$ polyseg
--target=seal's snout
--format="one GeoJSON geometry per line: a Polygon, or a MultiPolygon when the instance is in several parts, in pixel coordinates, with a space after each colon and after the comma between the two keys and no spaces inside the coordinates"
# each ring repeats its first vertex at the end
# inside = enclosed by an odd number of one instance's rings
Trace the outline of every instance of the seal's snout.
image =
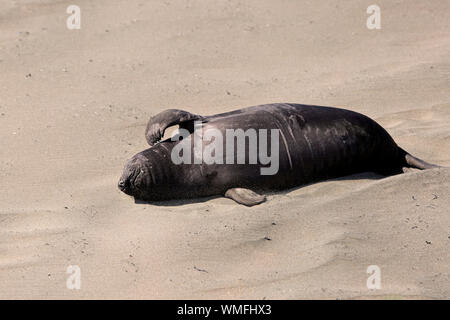
{"type": "Polygon", "coordinates": [[[133,166],[126,166],[122,175],[119,180],[118,184],[118,188],[123,192],[128,195],[132,195],[132,189],[133,180],[135,176],[134,164],[133,166]]]}
{"type": "Polygon", "coordinates": [[[130,183],[128,178],[121,178],[118,183],[118,188],[123,192],[129,195],[130,195],[131,190],[130,185],[130,183]]]}
{"type": "Polygon", "coordinates": [[[118,182],[118,188],[123,192],[128,195],[140,198],[145,194],[149,192],[151,184],[148,166],[148,159],[144,157],[140,154],[138,154],[131,159],[126,165],[124,169],[123,173],[118,182]]]}
{"type": "Polygon", "coordinates": [[[121,179],[120,180],[118,183],[118,187],[120,190],[124,192],[126,189],[126,181],[125,181],[121,179]]]}

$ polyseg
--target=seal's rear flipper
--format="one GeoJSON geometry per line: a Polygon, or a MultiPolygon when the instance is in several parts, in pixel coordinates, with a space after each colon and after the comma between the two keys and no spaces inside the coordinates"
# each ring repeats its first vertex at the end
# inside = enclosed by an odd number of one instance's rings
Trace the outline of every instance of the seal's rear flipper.
{"type": "Polygon", "coordinates": [[[399,148],[402,161],[407,166],[411,168],[414,168],[422,170],[429,169],[437,168],[441,168],[441,166],[433,164],[431,164],[413,156],[401,148],[399,148]]]}
{"type": "Polygon", "coordinates": [[[161,140],[164,135],[164,131],[169,127],[176,125],[187,125],[186,122],[192,122],[196,120],[201,120],[204,118],[202,116],[193,114],[186,111],[174,109],[169,109],[157,114],[150,119],[147,125],[145,136],[147,141],[150,146],[152,146],[161,140]]]}
{"type": "Polygon", "coordinates": [[[228,189],[225,193],[225,197],[232,199],[238,203],[241,204],[248,206],[253,206],[261,203],[265,201],[266,197],[258,194],[249,189],[241,188],[231,188],[233,189],[228,189]]]}
{"type": "Polygon", "coordinates": [[[428,169],[439,168],[440,166],[428,163],[424,161],[409,154],[406,154],[405,157],[406,163],[412,167],[415,168],[423,170],[428,169]]]}

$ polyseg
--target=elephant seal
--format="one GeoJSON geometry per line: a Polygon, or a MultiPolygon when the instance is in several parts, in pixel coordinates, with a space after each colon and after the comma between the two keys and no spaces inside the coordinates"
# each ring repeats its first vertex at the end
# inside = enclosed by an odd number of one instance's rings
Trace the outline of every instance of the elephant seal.
{"type": "MultiPolygon", "coordinates": [[[[348,110],[330,107],[284,103],[261,105],[210,116],[195,115],[186,111],[172,109],[161,112],[150,119],[146,131],[146,139],[151,147],[135,155],[126,165],[118,186],[120,190],[140,200],[154,201],[222,195],[230,198],[241,204],[251,206],[265,201],[265,197],[254,191],[279,190],[327,179],[363,172],[371,171],[384,175],[400,174],[406,168],[428,169],[438,167],[414,157],[399,147],[385,130],[373,120],[361,114],[348,110]],[[233,140],[214,138],[198,135],[199,130],[204,133],[209,130],[226,135],[232,129],[240,129],[245,135],[244,148],[239,151],[236,145],[228,149],[238,154],[227,155],[216,150],[211,153],[216,162],[198,160],[195,141],[203,148],[210,148],[212,143],[220,147],[233,140]],[[277,156],[276,173],[262,174],[262,170],[268,169],[268,163],[251,157],[251,150],[261,152],[264,145],[271,148],[272,156],[277,156]],[[172,138],[160,142],[166,129],[176,124],[186,133],[181,140],[172,138]],[[194,154],[194,163],[174,161],[174,151],[187,159],[194,154]],[[259,137],[259,144],[255,145],[256,141],[249,132],[266,133],[259,137]],[[197,129],[196,123],[201,125],[201,129],[197,129]]],[[[265,160],[269,153],[266,149],[265,160]]]]}

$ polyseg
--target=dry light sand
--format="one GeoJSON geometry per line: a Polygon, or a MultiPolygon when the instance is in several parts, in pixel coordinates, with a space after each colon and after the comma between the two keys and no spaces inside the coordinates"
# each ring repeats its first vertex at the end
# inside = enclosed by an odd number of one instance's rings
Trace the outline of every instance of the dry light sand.
{"type": "Polygon", "coordinates": [[[286,102],[338,106],[364,113],[380,122],[404,149],[430,162],[450,167],[450,4],[449,0],[417,1],[376,0],[381,9],[381,30],[368,30],[366,9],[374,1],[210,0],[151,1],[137,0],[56,1],[44,0],[1,0],[0,5],[0,298],[139,298],[450,298],[450,168],[408,173],[383,179],[370,173],[324,182],[269,195],[267,203],[249,209],[223,198],[138,205],[115,187],[126,160],[147,146],[143,135],[147,118],[167,108],[180,108],[206,115],[263,103],[286,102]],[[66,29],[66,7],[73,3],[81,7],[81,30],[66,29]],[[366,286],[368,265],[378,265],[381,271],[381,290],[369,290],[366,286]],[[81,267],[81,290],[70,290],[66,288],[67,266],[81,267]]]}

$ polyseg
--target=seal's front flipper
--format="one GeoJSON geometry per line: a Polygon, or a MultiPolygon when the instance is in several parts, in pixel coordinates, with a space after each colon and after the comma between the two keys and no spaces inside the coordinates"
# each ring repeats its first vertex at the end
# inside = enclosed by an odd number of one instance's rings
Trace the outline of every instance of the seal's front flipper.
{"type": "Polygon", "coordinates": [[[193,114],[186,111],[174,109],[170,109],[162,112],[152,117],[149,121],[147,125],[145,136],[147,141],[150,146],[152,146],[161,140],[164,135],[164,131],[169,127],[176,125],[186,125],[186,122],[192,122],[196,120],[201,120],[204,118],[202,116],[193,114]]]}
{"type": "Polygon", "coordinates": [[[232,199],[238,203],[248,206],[253,206],[261,203],[265,201],[266,197],[262,195],[260,195],[256,193],[251,190],[243,188],[231,188],[233,189],[228,189],[225,193],[225,197],[232,199]]]}

